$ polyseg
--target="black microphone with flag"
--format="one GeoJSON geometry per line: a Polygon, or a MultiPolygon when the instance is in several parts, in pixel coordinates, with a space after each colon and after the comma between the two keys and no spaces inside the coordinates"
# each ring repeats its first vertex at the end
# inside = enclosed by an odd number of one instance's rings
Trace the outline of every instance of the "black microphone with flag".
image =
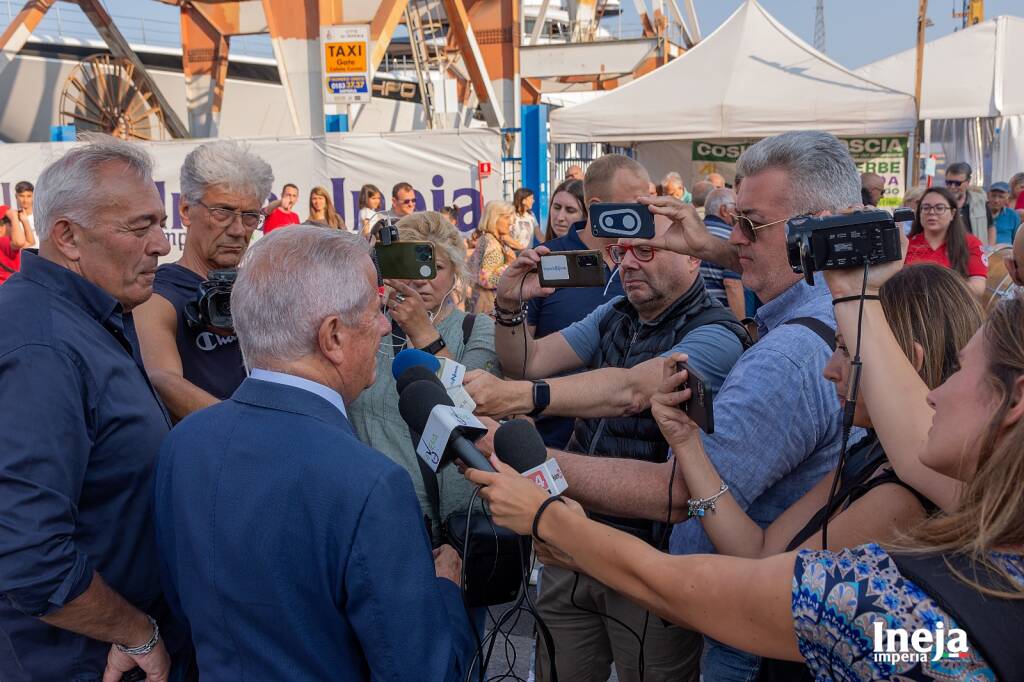
{"type": "Polygon", "coordinates": [[[449,358],[440,358],[419,349],[404,349],[396,355],[392,363],[392,373],[401,394],[403,386],[411,383],[411,379],[403,379],[407,374],[425,378],[423,374],[423,368],[432,373],[449,395],[455,406],[472,412],[476,409],[476,404],[462,385],[466,370],[465,366],[449,358]]]}

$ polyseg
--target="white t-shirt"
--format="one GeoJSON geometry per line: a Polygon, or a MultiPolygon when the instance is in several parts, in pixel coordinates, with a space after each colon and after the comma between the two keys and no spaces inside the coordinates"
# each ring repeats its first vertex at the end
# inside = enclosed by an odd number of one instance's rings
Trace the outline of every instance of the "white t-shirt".
{"type": "Polygon", "coordinates": [[[519,244],[521,248],[528,248],[531,246],[537,221],[533,214],[528,212],[527,214],[521,216],[516,213],[510,232],[512,240],[519,244]]]}

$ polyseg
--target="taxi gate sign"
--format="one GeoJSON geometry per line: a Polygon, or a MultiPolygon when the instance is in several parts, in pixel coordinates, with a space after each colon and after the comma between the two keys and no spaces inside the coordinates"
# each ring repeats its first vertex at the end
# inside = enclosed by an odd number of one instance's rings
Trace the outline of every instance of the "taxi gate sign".
{"type": "Polygon", "coordinates": [[[370,29],[369,25],[337,25],[321,27],[321,37],[323,73],[325,92],[325,101],[336,103],[368,103],[371,99],[371,94],[369,66],[369,45],[370,29]]]}

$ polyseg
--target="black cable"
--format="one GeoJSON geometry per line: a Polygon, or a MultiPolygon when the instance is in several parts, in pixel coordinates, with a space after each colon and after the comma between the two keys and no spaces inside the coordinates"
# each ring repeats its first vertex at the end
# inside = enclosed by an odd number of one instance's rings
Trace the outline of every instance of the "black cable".
{"type": "Polygon", "coordinates": [[[870,264],[865,262],[858,316],[858,320],[854,355],[851,362],[850,377],[850,384],[843,413],[841,450],[835,473],[831,485],[822,527],[822,550],[828,550],[827,536],[828,524],[832,513],[839,482],[846,462],[848,444],[852,429],[857,400],[862,363],[860,359],[862,326],[864,307],[870,264]]]}
{"type": "MultiPolygon", "coordinates": [[[[466,591],[466,560],[461,562],[461,572],[460,579],[463,602],[474,638],[477,646],[477,655],[482,656],[482,649],[483,645],[476,627],[466,591]]],[[[480,491],[480,486],[476,486],[472,495],[469,506],[467,510],[466,529],[463,547],[463,555],[466,556],[469,552],[469,543],[471,524],[471,516],[480,491]]],[[[483,666],[481,665],[479,677],[479,682],[484,682],[484,673],[483,666]]],[[[470,676],[472,671],[472,662],[469,669],[470,676]]],[[[474,662],[477,656],[474,656],[474,662]]]]}

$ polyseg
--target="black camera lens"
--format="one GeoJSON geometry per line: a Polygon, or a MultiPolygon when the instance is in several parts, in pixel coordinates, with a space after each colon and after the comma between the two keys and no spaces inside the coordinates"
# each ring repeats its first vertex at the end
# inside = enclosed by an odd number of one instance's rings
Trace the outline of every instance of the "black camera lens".
{"type": "Polygon", "coordinates": [[[431,258],[431,254],[428,252],[418,252],[417,255],[417,261],[424,263],[430,262],[431,258]]]}

